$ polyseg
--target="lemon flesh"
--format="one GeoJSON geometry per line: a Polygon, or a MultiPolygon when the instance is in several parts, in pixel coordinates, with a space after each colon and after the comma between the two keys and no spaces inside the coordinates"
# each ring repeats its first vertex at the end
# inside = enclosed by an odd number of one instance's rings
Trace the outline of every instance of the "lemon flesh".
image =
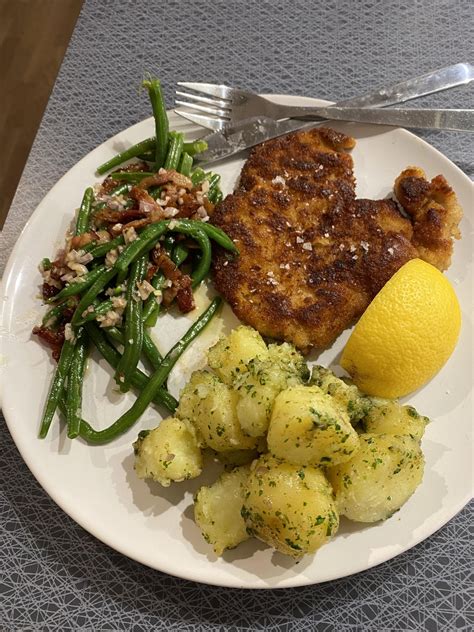
{"type": "Polygon", "coordinates": [[[358,388],[369,395],[387,398],[397,398],[412,392],[426,383],[440,370],[452,353],[458,340],[461,324],[461,310],[454,290],[445,276],[435,267],[419,259],[413,259],[400,268],[373,299],[355,327],[342,353],[341,365],[351,376],[358,388]]]}

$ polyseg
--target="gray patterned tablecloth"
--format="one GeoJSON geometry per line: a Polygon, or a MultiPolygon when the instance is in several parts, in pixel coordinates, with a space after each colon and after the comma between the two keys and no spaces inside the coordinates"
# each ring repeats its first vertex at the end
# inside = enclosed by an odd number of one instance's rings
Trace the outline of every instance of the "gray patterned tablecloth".
{"type": "MultiPolygon", "coordinates": [[[[137,84],[147,70],[161,76],[170,105],[175,81],[188,79],[224,82],[262,91],[296,93],[331,99],[346,97],[378,85],[469,58],[472,53],[474,14],[472,0],[351,0],[261,2],[227,1],[86,0],[2,236],[1,257],[2,269],[21,228],[45,193],[79,158],[108,137],[148,115],[147,101],[137,97],[137,84]]],[[[49,499],[23,464],[1,417],[0,504],[0,631],[58,630],[174,630],[198,632],[212,630],[302,630],[341,631],[470,630],[474,628],[472,565],[472,504],[426,542],[378,568],[325,585],[280,591],[252,592],[215,588],[184,581],[147,569],[109,549],[80,528],[49,499]]],[[[433,132],[422,135],[472,177],[472,138],[467,134],[433,132]]],[[[426,103],[471,107],[473,89],[431,97],[426,103]]]]}

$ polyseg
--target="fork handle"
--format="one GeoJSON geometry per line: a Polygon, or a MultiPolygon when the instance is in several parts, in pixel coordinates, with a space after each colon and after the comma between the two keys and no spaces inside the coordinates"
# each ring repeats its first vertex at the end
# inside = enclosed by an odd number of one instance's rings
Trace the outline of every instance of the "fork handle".
{"type": "Polygon", "coordinates": [[[381,109],[341,107],[324,107],[322,108],[313,108],[311,114],[316,117],[331,120],[337,120],[396,126],[421,129],[440,129],[464,131],[474,131],[474,109],[381,109]]]}
{"type": "MultiPolygon", "coordinates": [[[[457,86],[470,83],[474,78],[474,67],[469,63],[458,63],[411,79],[384,87],[363,95],[336,102],[335,107],[346,107],[350,106],[371,108],[385,107],[403,102],[457,86]]],[[[276,108],[270,115],[275,118],[295,118],[304,117],[312,112],[313,107],[296,107],[276,104],[276,108]]]]}

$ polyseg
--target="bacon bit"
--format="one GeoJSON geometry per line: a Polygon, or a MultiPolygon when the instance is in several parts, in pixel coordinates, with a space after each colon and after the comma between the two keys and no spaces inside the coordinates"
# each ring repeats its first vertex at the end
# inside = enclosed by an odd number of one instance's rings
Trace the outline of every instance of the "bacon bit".
{"type": "MultiPolygon", "coordinates": [[[[100,189],[99,190],[98,195],[104,194],[108,194],[120,184],[123,182],[114,179],[109,176],[104,180],[100,189]]],[[[122,173],[128,172],[132,172],[147,171],[149,168],[147,164],[142,161],[132,163],[116,171],[122,173]]]]}
{"type": "Polygon", "coordinates": [[[103,208],[95,213],[93,220],[96,225],[101,224],[110,224],[114,225],[119,224],[124,224],[134,220],[146,217],[147,212],[141,209],[128,209],[124,211],[118,211],[107,208],[103,208]]]}
{"type": "Polygon", "coordinates": [[[90,231],[85,233],[72,237],[70,244],[70,249],[79,249],[92,242],[100,239],[99,235],[94,231],[90,231]]]}
{"type": "Polygon", "coordinates": [[[49,346],[51,347],[52,351],[52,355],[53,359],[57,362],[60,356],[63,343],[65,339],[64,328],[64,324],[56,332],[46,327],[42,326],[35,326],[32,331],[33,334],[36,335],[49,346]]]}
{"type": "Polygon", "coordinates": [[[150,266],[147,271],[145,279],[150,282],[153,277],[158,269],[156,265],[150,265],[150,266]]]}
{"type": "Polygon", "coordinates": [[[47,300],[53,297],[60,292],[60,288],[56,287],[45,282],[44,282],[42,286],[42,296],[44,300],[47,300]]]}
{"type": "Polygon", "coordinates": [[[186,313],[194,309],[195,305],[192,290],[192,281],[189,275],[183,274],[170,258],[164,252],[160,247],[155,247],[151,254],[153,262],[162,271],[171,285],[163,291],[163,305],[168,306],[175,297],[179,308],[182,313],[186,313]]]}
{"type": "Polygon", "coordinates": [[[144,218],[142,219],[138,219],[128,223],[123,226],[123,232],[124,232],[132,228],[136,230],[144,227],[151,223],[151,218],[144,218]]]}
{"type": "MultiPolygon", "coordinates": [[[[163,212],[161,206],[154,200],[150,194],[139,185],[132,187],[130,193],[130,197],[137,201],[141,215],[140,217],[150,216],[152,221],[158,221],[164,218],[163,212]]],[[[144,179],[148,180],[149,178],[144,179]]]]}
{"type": "Polygon", "coordinates": [[[149,177],[143,179],[136,187],[142,189],[147,189],[151,186],[160,186],[171,182],[175,184],[180,188],[191,190],[193,186],[191,179],[181,174],[174,170],[170,170],[160,169],[159,172],[149,177]]]}

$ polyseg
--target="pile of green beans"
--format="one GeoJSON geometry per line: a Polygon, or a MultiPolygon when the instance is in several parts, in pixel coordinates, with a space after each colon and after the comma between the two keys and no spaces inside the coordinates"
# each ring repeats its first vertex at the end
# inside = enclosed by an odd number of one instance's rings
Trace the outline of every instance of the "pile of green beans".
{"type": "MultiPolygon", "coordinates": [[[[232,253],[237,254],[235,244],[223,231],[209,223],[186,219],[167,219],[150,224],[139,230],[135,239],[126,244],[123,234],[104,242],[92,240],[80,249],[89,255],[86,274],[67,285],[48,301],[52,306],[43,318],[43,326],[55,330],[72,313],[41,421],[39,437],[46,438],[57,408],[62,414],[67,424],[67,436],[72,439],[79,437],[92,444],[106,443],[129,429],[139,418],[150,403],[165,406],[172,414],[179,404],[166,389],[167,376],[182,353],[214,316],[220,306],[220,299],[215,299],[168,354],[163,358],[147,330],[156,324],[162,305],[153,292],[143,301],[138,291],[148,272],[150,261],[149,253],[159,242],[178,269],[183,263],[192,280],[192,287],[197,287],[209,272],[212,252],[211,241],[232,253]],[[82,418],[82,388],[88,355],[93,345],[115,371],[114,378],[121,392],[127,392],[131,387],[139,393],[131,408],[106,430],[96,430],[82,418]],[[121,326],[113,326],[114,296],[126,299],[121,326]],[[108,252],[120,249],[114,263],[107,258],[108,252]],[[150,371],[149,375],[137,367],[142,359],[150,371]]],[[[150,171],[114,171],[109,176],[118,183],[109,192],[110,196],[124,196],[126,209],[134,202],[129,191],[144,178],[152,176],[161,168],[178,171],[192,180],[193,186],[197,186],[205,180],[209,181],[208,199],[215,203],[222,195],[217,174],[193,168],[193,156],[207,148],[205,141],[184,142],[183,133],[170,131],[160,84],[156,79],[147,79],[142,85],[148,90],[155,121],[155,134],[120,153],[98,167],[97,172],[102,175],[119,167],[128,160],[138,157],[150,163],[150,171]]],[[[94,199],[94,190],[89,186],[85,192],[75,221],[74,236],[84,235],[93,228],[93,214],[108,205],[105,201],[94,199]]],[[[165,289],[166,277],[159,268],[149,281],[155,290],[165,289]]],[[[160,195],[161,187],[155,187],[148,192],[156,198],[160,195]]],[[[53,264],[44,258],[43,267],[49,270],[53,264]]]]}

